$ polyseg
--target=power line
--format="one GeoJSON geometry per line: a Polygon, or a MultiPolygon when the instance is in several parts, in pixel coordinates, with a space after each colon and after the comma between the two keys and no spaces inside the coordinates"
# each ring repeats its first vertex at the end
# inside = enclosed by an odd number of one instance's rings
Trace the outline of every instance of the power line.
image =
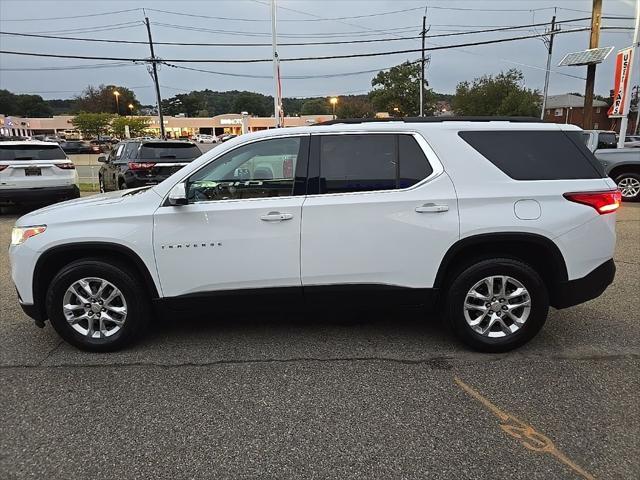
{"type": "Polygon", "coordinates": [[[55,71],[78,70],[89,70],[106,68],[135,66],[135,64],[127,62],[121,62],[117,63],[107,63],[84,65],[78,65],[54,67],[10,67],[8,68],[0,67],[0,71],[7,72],[38,71],[55,71]]]}
{"type": "Polygon", "coordinates": [[[43,21],[62,20],[84,18],[111,15],[143,10],[140,8],[129,9],[123,10],[106,12],[90,14],[71,16],[58,17],[42,18],[33,18],[13,19],[9,19],[1,18],[0,22],[13,22],[36,21],[43,21]]]}
{"type": "MultiPolygon", "coordinates": [[[[15,32],[0,31],[1,35],[41,38],[65,40],[91,42],[126,44],[138,44],[147,45],[146,41],[111,39],[84,38],[63,36],[45,35],[15,32]]],[[[405,40],[414,40],[420,37],[414,35],[406,37],[369,39],[363,40],[350,40],[315,42],[304,42],[280,43],[279,46],[299,46],[322,45],[350,44],[383,42],[405,40]]],[[[464,31],[452,33],[428,35],[424,38],[432,38],[484,33],[504,31],[512,31],[529,27],[547,26],[550,22],[543,22],[539,23],[510,26],[480,30],[464,31]]],[[[179,46],[217,46],[242,47],[271,46],[271,43],[202,43],[180,42],[153,42],[158,45],[179,46]]],[[[570,19],[556,22],[559,23],[566,23],[589,19],[585,16],[584,18],[570,19]]]]}
{"type": "MultiPolygon", "coordinates": [[[[304,75],[294,75],[282,76],[281,79],[294,80],[300,80],[322,78],[332,78],[352,76],[371,73],[375,73],[393,68],[393,66],[389,67],[380,68],[350,72],[346,72],[330,74],[304,75]]],[[[243,74],[227,72],[223,72],[197,68],[193,67],[187,67],[179,65],[174,65],[163,61],[163,64],[173,68],[217,75],[242,78],[263,79],[270,79],[274,77],[271,75],[263,75],[243,74]]],[[[411,64],[416,63],[417,62],[413,61],[411,64]]]]}
{"type": "MultiPolygon", "coordinates": [[[[367,18],[383,16],[419,10],[422,10],[422,7],[416,7],[412,8],[362,15],[328,18],[304,19],[299,19],[295,20],[289,19],[279,19],[278,22],[302,22],[325,21],[332,21],[367,18]]],[[[269,22],[269,19],[254,19],[211,16],[163,10],[151,8],[147,8],[146,10],[156,12],[188,17],[231,21],[254,22],[269,22]]]]}
{"type": "Polygon", "coordinates": [[[131,22],[125,22],[116,24],[100,25],[94,26],[90,26],[74,29],[50,30],[46,31],[26,32],[32,34],[52,34],[63,33],[67,34],[72,33],[85,33],[102,32],[126,29],[142,25],[143,23],[140,21],[133,21],[131,22]]]}

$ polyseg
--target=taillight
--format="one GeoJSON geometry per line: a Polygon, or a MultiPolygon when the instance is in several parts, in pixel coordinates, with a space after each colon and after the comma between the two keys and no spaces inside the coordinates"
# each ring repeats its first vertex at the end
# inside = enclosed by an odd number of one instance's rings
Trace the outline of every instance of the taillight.
{"type": "Polygon", "coordinates": [[[621,193],[617,190],[610,191],[565,193],[564,197],[570,201],[590,206],[601,214],[611,213],[616,211],[619,207],[621,202],[621,193]]]}
{"type": "Polygon", "coordinates": [[[64,163],[59,163],[55,164],[56,167],[67,170],[75,169],[75,165],[71,162],[68,162],[64,163]]]}
{"type": "Polygon", "coordinates": [[[151,162],[131,162],[128,164],[130,170],[147,170],[153,168],[156,164],[157,163],[151,162]]]}

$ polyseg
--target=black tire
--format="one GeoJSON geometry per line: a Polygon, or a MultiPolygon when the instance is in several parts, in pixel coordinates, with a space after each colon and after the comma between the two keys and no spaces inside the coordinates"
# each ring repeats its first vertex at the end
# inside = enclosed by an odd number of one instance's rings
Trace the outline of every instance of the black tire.
{"type": "Polygon", "coordinates": [[[119,179],[118,182],[118,190],[125,190],[128,188],[124,180],[123,179],[119,179]]]}
{"type": "Polygon", "coordinates": [[[99,190],[101,193],[105,193],[106,191],[104,183],[104,180],[102,176],[99,176],[99,190]]]}
{"type": "Polygon", "coordinates": [[[64,340],[80,349],[95,352],[106,352],[118,350],[133,342],[145,332],[149,321],[150,313],[150,303],[140,281],[136,275],[125,266],[118,263],[108,262],[98,259],[88,259],[73,262],[61,270],[51,282],[46,297],[46,310],[52,325],[56,331],[64,340]],[[126,300],[127,310],[127,316],[119,331],[108,337],[96,338],[91,338],[76,331],[65,318],[62,306],[65,293],[74,282],[87,277],[95,277],[106,280],[118,288],[126,300]]]}
{"type": "MultiPolygon", "coordinates": [[[[624,191],[620,183],[624,180],[635,182],[633,183],[638,182],[640,185],[640,174],[632,172],[626,172],[617,176],[614,180],[620,191],[624,191]]],[[[632,196],[622,196],[622,201],[636,202],[640,201],[640,190],[638,190],[636,194],[632,196]]]]}
{"type": "Polygon", "coordinates": [[[547,289],[538,273],[528,265],[518,260],[507,258],[497,258],[478,261],[459,270],[449,285],[445,309],[449,324],[458,338],[470,347],[478,351],[498,353],[512,350],[528,342],[541,330],[547,318],[549,306],[549,298],[547,289]],[[482,335],[474,330],[467,322],[464,313],[464,306],[468,292],[478,282],[487,277],[499,275],[509,276],[521,283],[527,290],[530,296],[531,306],[528,317],[520,329],[506,336],[494,338],[482,335]]]}

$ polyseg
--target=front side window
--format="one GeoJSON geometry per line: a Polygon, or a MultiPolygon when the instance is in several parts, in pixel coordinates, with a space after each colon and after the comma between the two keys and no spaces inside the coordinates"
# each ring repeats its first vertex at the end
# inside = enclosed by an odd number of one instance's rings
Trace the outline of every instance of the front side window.
{"type": "Polygon", "coordinates": [[[223,155],[190,177],[187,186],[187,193],[190,203],[204,201],[292,196],[294,187],[296,166],[305,143],[300,136],[259,141],[235,149],[223,155]]]}
{"type": "Polygon", "coordinates": [[[320,193],[338,193],[389,190],[407,188],[428,177],[433,170],[413,135],[377,134],[323,135],[320,140],[320,193]]]}

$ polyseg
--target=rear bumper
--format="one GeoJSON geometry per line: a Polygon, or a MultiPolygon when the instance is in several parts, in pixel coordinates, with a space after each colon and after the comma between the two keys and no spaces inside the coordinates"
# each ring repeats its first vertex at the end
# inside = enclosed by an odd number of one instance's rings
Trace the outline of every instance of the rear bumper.
{"type": "Polygon", "coordinates": [[[616,270],[614,260],[611,259],[602,264],[585,276],[581,278],[560,283],[556,288],[555,294],[553,297],[552,306],[557,309],[565,308],[582,303],[600,296],[613,281],[616,270]]]}
{"type": "Polygon", "coordinates": [[[32,188],[10,189],[0,189],[0,203],[35,203],[47,201],[61,201],[79,197],[80,193],[77,185],[73,184],[67,186],[32,188]]]}

